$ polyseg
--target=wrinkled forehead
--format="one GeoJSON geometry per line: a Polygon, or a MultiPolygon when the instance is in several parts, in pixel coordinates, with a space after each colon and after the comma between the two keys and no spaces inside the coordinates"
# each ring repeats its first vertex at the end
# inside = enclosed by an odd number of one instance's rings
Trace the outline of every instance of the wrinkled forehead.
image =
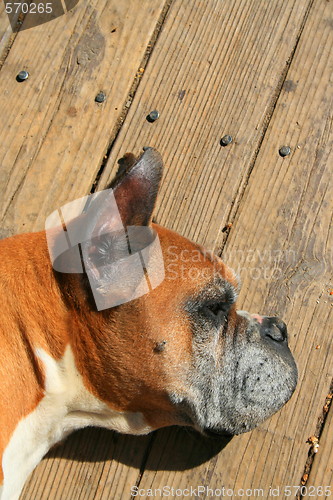
{"type": "Polygon", "coordinates": [[[228,267],[220,258],[210,251],[201,246],[196,244],[176,233],[160,226],[154,224],[154,228],[158,234],[163,255],[165,270],[165,280],[172,280],[177,279],[181,282],[186,282],[189,286],[192,284],[193,289],[199,291],[203,289],[209,294],[213,295],[220,290],[231,290],[235,294],[239,287],[238,280],[233,270],[228,267]]]}

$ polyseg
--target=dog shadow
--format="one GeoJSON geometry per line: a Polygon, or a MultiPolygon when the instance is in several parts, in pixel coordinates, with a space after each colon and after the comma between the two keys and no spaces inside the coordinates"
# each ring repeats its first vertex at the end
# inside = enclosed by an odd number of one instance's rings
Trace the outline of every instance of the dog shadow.
{"type": "Polygon", "coordinates": [[[171,427],[165,428],[144,436],[123,435],[112,431],[93,427],[77,431],[66,439],[64,443],[53,448],[48,454],[47,458],[64,458],[76,461],[87,462],[97,462],[113,460],[138,469],[156,471],[160,470],[171,471],[181,471],[193,468],[210,460],[220,452],[230,441],[233,437],[208,438],[189,428],[171,427]]]}

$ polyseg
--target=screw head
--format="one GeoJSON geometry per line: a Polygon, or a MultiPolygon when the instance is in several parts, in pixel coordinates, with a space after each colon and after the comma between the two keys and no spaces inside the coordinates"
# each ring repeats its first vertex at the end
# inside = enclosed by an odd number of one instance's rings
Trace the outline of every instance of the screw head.
{"type": "Polygon", "coordinates": [[[18,82],[22,82],[28,79],[29,75],[29,73],[25,70],[20,71],[17,75],[16,78],[16,79],[18,82]]]}
{"type": "Polygon", "coordinates": [[[225,135],[221,138],[220,142],[221,146],[225,147],[226,146],[230,144],[231,142],[232,144],[233,139],[231,135],[225,135]]]}
{"type": "Polygon", "coordinates": [[[104,92],[100,92],[96,95],[95,100],[95,102],[100,103],[104,102],[106,100],[106,96],[104,92]]]}
{"type": "Polygon", "coordinates": [[[151,123],[156,121],[159,117],[160,115],[158,111],[156,110],[154,110],[150,112],[147,117],[146,116],[147,121],[151,123]]]}
{"type": "Polygon", "coordinates": [[[291,148],[288,146],[283,146],[279,149],[279,153],[281,157],[284,157],[290,155],[291,151],[291,148]]]}

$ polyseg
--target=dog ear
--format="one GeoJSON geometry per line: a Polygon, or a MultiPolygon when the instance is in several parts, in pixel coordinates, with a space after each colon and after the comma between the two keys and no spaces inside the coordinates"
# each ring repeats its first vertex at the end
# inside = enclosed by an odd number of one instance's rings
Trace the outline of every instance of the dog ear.
{"type": "Polygon", "coordinates": [[[143,154],[137,160],[133,154],[126,154],[119,162],[118,175],[108,188],[100,192],[70,202],[51,214],[45,224],[48,248],[54,270],[64,273],[86,273],[95,299],[96,305],[99,310],[111,307],[148,293],[149,287],[145,277],[145,272],[149,273],[150,287],[156,287],[164,278],[163,259],[158,237],[150,224],[162,176],[163,166],[160,154],[152,148],[146,148],[143,154]]]}
{"type": "Polygon", "coordinates": [[[119,167],[115,180],[107,187],[112,188],[117,206],[123,223],[125,227],[134,225],[145,226],[150,224],[158,193],[163,171],[163,163],[160,155],[154,148],[145,148],[144,152],[137,160],[132,153],[126,154],[123,158],[118,161],[119,167]]]}
{"type": "Polygon", "coordinates": [[[112,305],[125,302],[131,297],[140,296],[148,291],[142,267],[140,254],[143,249],[152,262],[152,249],[159,245],[155,233],[150,225],[162,176],[163,166],[160,154],[152,148],[146,148],[143,154],[137,159],[131,154],[126,154],[119,162],[118,175],[108,188],[92,196],[90,204],[85,207],[84,214],[85,237],[81,241],[82,256],[85,270],[88,276],[98,309],[103,309],[112,305]]]}
{"type": "Polygon", "coordinates": [[[116,177],[105,190],[97,193],[91,197],[89,206],[85,208],[86,216],[84,241],[97,241],[100,236],[118,233],[118,239],[124,231],[126,232],[128,226],[150,226],[163,171],[163,162],[160,154],[154,148],[144,148],[144,153],[137,159],[132,153],[128,153],[118,161],[119,167],[116,177]]]}

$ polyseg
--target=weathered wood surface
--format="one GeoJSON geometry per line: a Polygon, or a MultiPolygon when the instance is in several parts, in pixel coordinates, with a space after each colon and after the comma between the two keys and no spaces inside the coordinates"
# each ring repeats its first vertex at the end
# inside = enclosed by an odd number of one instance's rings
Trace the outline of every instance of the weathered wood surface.
{"type": "MultiPolygon", "coordinates": [[[[263,310],[269,314],[283,315],[291,333],[291,345],[298,363],[299,382],[296,394],[284,409],[250,435],[245,435],[232,442],[218,457],[215,470],[221,470],[225,484],[233,488],[259,487],[267,490],[270,485],[282,488],[300,484],[308,451],[307,438],[316,433],[317,424],[333,375],[332,361],[333,341],[331,333],[333,312],[332,298],[329,294],[332,282],[332,250],[333,246],[332,219],[333,200],[332,161],[333,128],[332,123],[332,72],[333,68],[332,49],[333,45],[332,8],[327,2],[314,1],[295,54],[235,219],[232,231],[225,247],[225,253],[235,266],[243,270],[243,287],[240,297],[241,306],[254,311],[263,310]],[[276,153],[284,143],[292,148],[292,155],[283,159],[276,153]],[[273,251],[277,249],[281,250],[279,256],[273,251]],[[321,37],[311,35],[319,32],[321,37]]],[[[281,490],[280,498],[288,498],[281,490]]],[[[332,446],[332,439],[325,446],[332,446]]]]}
{"type": "Polygon", "coordinates": [[[152,437],[148,436],[137,437],[120,435],[113,432],[96,429],[86,429],[73,435],[62,445],[49,452],[48,456],[42,461],[35,471],[21,496],[21,500],[47,500],[80,499],[89,500],[93,498],[100,499],[115,499],[120,500],[127,497],[131,487],[136,484],[139,470],[143,462],[147,446],[152,437]]]}
{"type": "MultiPolygon", "coordinates": [[[[3,62],[7,55],[14,40],[16,36],[15,32],[13,33],[5,8],[5,5],[2,1],[0,4],[0,69],[3,62]]],[[[13,16],[13,22],[19,18],[19,14],[13,16]]]]}
{"type": "MultiPolygon", "coordinates": [[[[65,202],[86,194],[93,183],[109,145],[117,130],[132,85],[163,8],[164,0],[153,1],[145,0],[139,4],[134,0],[127,2],[120,2],[105,0],[95,0],[91,2],[80,2],[73,10],[51,22],[19,32],[1,70],[1,84],[0,105],[2,120],[0,135],[0,154],[2,195],[0,205],[0,222],[2,235],[43,228],[46,215],[65,202]],[[22,68],[30,72],[29,79],[22,83],[16,82],[15,77],[22,68]],[[102,105],[94,101],[96,94],[103,90],[108,98],[102,105]]],[[[30,14],[25,17],[24,23],[29,23],[30,14]]]]}
{"type": "MultiPolygon", "coordinates": [[[[90,191],[108,147],[118,129],[125,110],[129,107],[131,87],[142,73],[138,72],[165,5],[165,1],[126,2],[81,2],[72,12],[49,23],[18,33],[1,70],[0,85],[0,105],[2,119],[0,133],[1,236],[42,228],[46,216],[57,207],[90,191]],[[29,79],[23,83],[16,82],[15,77],[22,68],[30,72],[29,79]],[[94,102],[95,95],[102,90],[106,93],[107,99],[102,105],[94,102]]],[[[117,438],[109,433],[107,451],[103,452],[103,438],[99,451],[102,455],[99,468],[91,475],[88,470],[80,475],[82,464],[74,461],[72,469],[66,460],[47,458],[37,470],[21,498],[33,499],[59,497],[73,498],[70,487],[81,497],[91,498],[87,475],[96,480],[92,483],[98,487],[99,475],[112,469],[114,498],[121,498],[124,479],[130,486],[135,483],[145,449],[150,437],[132,443],[129,437],[121,442],[120,451],[129,438],[130,445],[125,449],[128,460],[135,451],[135,467],[126,467],[121,480],[117,480],[119,467],[112,460],[112,452],[119,456],[119,448],[112,445],[117,438]]],[[[8,17],[1,11],[1,25],[4,41],[8,30],[8,17]]],[[[67,444],[62,453],[70,448],[70,456],[75,456],[75,450],[80,448],[75,439],[67,444]]],[[[96,446],[94,435],[87,430],[88,452],[96,446]]],[[[109,487],[101,476],[101,489],[107,492],[109,487]]],[[[24,22],[29,23],[29,15],[24,22]]]]}
{"type": "MultiPolygon", "coordinates": [[[[166,161],[166,172],[157,211],[158,221],[219,252],[221,248],[229,264],[240,268],[243,285],[239,304],[254,311],[282,314],[290,327],[292,348],[298,361],[301,382],[290,404],[256,431],[222,444],[213,443],[181,429],[166,429],[140,439],[95,429],[80,431],[54,450],[37,467],[21,499],[129,499],[131,486],[159,488],[166,484],[178,489],[203,484],[215,488],[264,488],[300,484],[309,446],[304,442],[314,432],[332,377],[331,303],[327,291],[332,279],[332,229],[329,225],[332,211],[332,129],[332,11],[330,3],[322,0],[272,2],[236,0],[232,4],[215,0],[186,2],[174,0],[146,68],[124,123],[119,122],[130,104],[129,93],[163,8],[163,2],[120,2],[96,0],[92,3],[80,2],[72,12],[52,22],[18,33],[0,74],[0,107],[3,119],[0,128],[1,235],[42,228],[45,216],[62,204],[87,193],[93,184],[108,148],[121,126],[98,186],[101,190],[116,171],[116,160],[126,151],[138,152],[143,145],[157,146],[166,161]],[[21,85],[14,80],[19,69],[28,69],[31,77],[21,85]],[[160,119],[152,125],[144,119],[151,109],[159,109],[160,119]],[[293,150],[291,157],[280,159],[277,149],[287,143],[293,150]],[[235,138],[232,145],[222,148],[218,142],[226,132],[235,138]],[[105,90],[108,100],[100,106],[93,101],[98,91],[105,90]],[[230,234],[220,232],[227,222],[234,222],[230,234]]],[[[308,485],[331,480],[333,472],[317,454],[308,485]]],[[[321,439],[322,456],[331,458],[331,411],[321,439]]]]}
{"type": "Polygon", "coordinates": [[[255,2],[239,0],[227,3],[215,0],[186,2],[179,0],[174,2],[159,40],[155,47],[132,106],[114,147],[100,184],[104,186],[114,173],[116,160],[126,150],[136,149],[142,145],[151,145],[161,151],[166,165],[165,177],[158,202],[157,221],[211,248],[214,247],[219,233],[229,218],[230,212],[237,205],[264,135],[300,32],[310,2],[290,1],[268,3],[264,0],[255,2]],[[156,107],[160,113],[160,119],[152,125],[145,121],[145,116],[156,107]],[[221,147],[219,141],[224,134],[232,135],[235,142],[229,147],[221,147]]]}
{"type": "MultiPolygon", "coordinates": [[[[284,498],[283,487],[300,485],[309,447],[304,441],[315,432],[322,405],[333,375],[331,361],[333,350],[331,335],[332,309],[328,290],[332,277],[332,229],[330,225],[332,209],[331,111],[332,83],[332,12],[329,3],[319,1],[313,4],[300,38],[295,57],[287,74],[276,72],[284,65],[275,57],[273,66],[265,67],[264,47],[260,44],[248,47],[243,29],[239,52],[233,52],[232,28],[229,43],[215,41],[223,56],[211,71],[201,69],[205,62],[199,47],[203,46],[214,61],[214,51],[197,26],[192,39],[184,34],[185,56],[177,43],[177,57],[168,59],[175,51],[172,31],[177,32],[176,19],[182,19],[183,3],[179,12],[172,10],[160,41],[166,55],[156,47],[126,122],[112,151],[110,168],[120,153],[142,143],[156,146],[164,152],[168,168],[157,213],[158,221],[218,250],[222,242],[221,228],[237,214],[232,231],[224,250],[229,263],[242,268],[243,290],[240,296],[240,306],[254,310],[283,315],[292,333],[291,342],[299,364],[300,382],[296,395],[283,410],[253,433],[236,438],[213,460],[189,471],[155,471],[154,464],[162,449],[166,456],[172,457],[173,431],[165,431],[164,447],[157,440],[140,483],[141,488],[158,488],[165,483],[182,489],[191,484],[208,484],[212,487],[247,488],[263,488],[266,496],[271,485],[281,488],[279,497],[284,498]],[[265,84],[275,79],[275,90],[280,95],[267,131],[265,127],[273,92],[272,87],[265,103],[265,84]],[[243,51],[258,61],[258,68],[242,63],[242,77],[240,83],[235,69],[243,51]],[[139,121],[153,107],[162,113],[158,122],[139,127],[139,121]],[[219,148],[218,138],[226,132],[234,136],[237,143],[228,148],[219,148]],[[283,144],[291,144],[293,155],[282,160],[277,151],[283,144]],[[180,90],[188,90],[188,101],[178,102],[180,90]],[[286,77],[280,94],[279,82],[286,77]],[[274,249],[282,249],[277,258],[274,249]],[[241,193],[247,183],[245,197],[241,193]],[[246,87],[237,93],[242,83],[246,87]],[[256,99],[256,89],[261,99],[256,99]]],[[[272,20],[258,17],[258,35],[262,31],[268,36],[272,20]]],[[[201,11],[200,20],[203,26],[213,18],[216,26],[218,15],[205,17],[201,11]]],[[[230,16],[238,27],[241,21],[234,12],[230,16]]],[[[111,169],[101,178],[105,182],[113,174],[111,169]]],[[[252,18],[250,30],[255,30],[256,24],[252,18]]],[[[281,51],[283,44],[279,38],[276,42],[281,51]]],[[[220,25],[217,33],[226,33],[220,25]]],[[[221,18],[227,23],[228,13],[221,18]]]]}
{"type": "MultiPolygon", "coordinates": [[[[323,493],[325,490],[325,486],[330,486],[331,493],[333,489],[333,449],[332,445],[333,427],[333,412],[330,410],[321,438],[319,452],[316,454],[310,474],[307,486],[307,490],[305,493],[304,498],[308,500],[313,498],[312,492],[320,486],[324,486],[323,493]]],[[[329,495],[325,497],[328,498],[333,494],[329,495]]],[[[321,497],[325,498],[324,493],[321,497]]]]}

